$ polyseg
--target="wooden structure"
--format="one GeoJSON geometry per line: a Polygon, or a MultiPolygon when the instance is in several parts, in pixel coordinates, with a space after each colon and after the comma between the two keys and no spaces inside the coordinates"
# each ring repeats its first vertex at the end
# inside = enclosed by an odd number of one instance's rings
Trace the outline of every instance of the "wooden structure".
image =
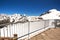
{"type": "Polygon", "coordinates": [[[17,34],[14,34],[14,37],[0,37],[0,40],[17,40],[17,34]]]}
{"type": "MultiPolygon", "coordinates": [[[[50,29],[49,29],[33,37],[28,40],[60,40],[60,28],[52,28],[50,29]]],[[[26,38],[22,40],[27,40],[27,38],[26,38]]]]}

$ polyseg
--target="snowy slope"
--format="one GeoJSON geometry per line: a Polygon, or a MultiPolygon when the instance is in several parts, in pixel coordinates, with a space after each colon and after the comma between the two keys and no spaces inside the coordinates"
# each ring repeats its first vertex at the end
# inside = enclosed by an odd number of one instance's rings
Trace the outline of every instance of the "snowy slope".
{"type": "Polygon", "coordinates": [[[52,9],[48,11],[49,12],[41,16],[43,19],[60,19],[60,11],[59,11],[55,9],[52,9]]]}

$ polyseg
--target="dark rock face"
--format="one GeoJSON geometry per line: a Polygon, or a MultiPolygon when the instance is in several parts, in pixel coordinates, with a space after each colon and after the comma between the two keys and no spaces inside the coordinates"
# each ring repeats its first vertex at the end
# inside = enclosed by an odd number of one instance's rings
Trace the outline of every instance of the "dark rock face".
{"type": "Polygon", "coordinates": [[[0,20],[0,24],[3,24],[11,22],[10,21],[10,20],[9,16],[4,14],[0,14],[0,19],[3,19],[1,20],[0,20]]]}
{"type": "Polygon", "coordinates": [[[0,23],[1,24],[9,23],[11,21],[8,19],[3,19],[5,20],[1,20],[0,23]]]}
{"type": "Polygon", "coordinates": [[[9,23],[10,23],[10,19],[8,18],[6,19],[0,20],[0,28],[6,27],[6,24],[9,23]]]}
{"type": "Polygon", "coordinates": [[[1,21],[0,22],[0,28],[6,27],[6,24],[9,23],[9,20],[3,20],[1,21]]]}
{"type": "Polygon", "coordinates": [[[40,16],[51,13],[52,12],[48,11],[43,13],[40,15],[40,16]]]}
{"type": "Polygon", "coordinates": [[[0,28],[2,28],[6,26],[7,25],[1,25],[0,28]]]}

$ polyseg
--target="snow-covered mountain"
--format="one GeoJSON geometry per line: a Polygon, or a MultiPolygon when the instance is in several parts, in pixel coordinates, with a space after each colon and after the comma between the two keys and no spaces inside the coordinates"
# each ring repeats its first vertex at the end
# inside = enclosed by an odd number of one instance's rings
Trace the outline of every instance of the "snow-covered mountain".
{"type": "MultiPolygon", "coordinates": [[[[4,14],[0,14],[0,24],[5,23],[14,22],[12,23],[23,22],[32,21],[36,21],[40,20],[39,17],[39,16],[27,16],[24,14],[25,15],[17,14],[10,15],[4,14]]],[[[60,19],[60,11],[59,11],[55,9],[52,9],[47,12],[45,12],[45,13],[41,15],[40,18],[47,19],[60,19]]]]}
{"type": "Polygon", "coordinates": [[[38,21],[39,20],[38,17],[40,16],[27,16],[24,14],[25,15],[17,14],[9,15],[3,14],[5,15],[1,14],[0,18],[0,22],[2,20],[6,21],[4,20],[7,19],[5,20],[9,19],[9,22],[14,23],[20,22],[23,23],[29,21],[38,21]]]}
{"type": "Polygon", "coordinates": [[[0,14],[0,24],[9,23],[10,21],[10,19],[8,15],[4,14],[0,14]]]}
{"type": "Polygon", "coordinates": [[[60,11],[59,11],[55,9],[53,9],[49,10],[48,12],[46,12],[39,17],[42,17],[44,19],[60,19],[60,11]]]}
{"type": "Polygon", "coordinates": [[[15,23],[20,22],[24,22],[28,20],[26,16],[24,15],[17,14],[14,14],[9,16],[10,18],[10,22],[14,22],[15,23]]]}
{"type": "Polygon", "coordinates": [[[18,14],[8,15],[4,14],[0,14],[0,23],[4,23],[9,21],[9,22],[13,23],[11,22],[15,23],[20,22],[24,22],[28,21],[27,16],[18,14]]]}

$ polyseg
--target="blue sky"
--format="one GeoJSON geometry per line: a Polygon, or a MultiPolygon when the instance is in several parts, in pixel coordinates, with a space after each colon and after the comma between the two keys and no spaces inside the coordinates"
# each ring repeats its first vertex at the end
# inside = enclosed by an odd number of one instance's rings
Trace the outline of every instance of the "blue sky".
{"type": "Polygon", "coordinates": [[[33,16],[38,16],[44,12],[45,12],[51,9],[55,9],[60,10],[60,0],[0,0],[0,13],[12,14],[17,13],[31,15],[29,16],[35,15],[33,16]]]}

